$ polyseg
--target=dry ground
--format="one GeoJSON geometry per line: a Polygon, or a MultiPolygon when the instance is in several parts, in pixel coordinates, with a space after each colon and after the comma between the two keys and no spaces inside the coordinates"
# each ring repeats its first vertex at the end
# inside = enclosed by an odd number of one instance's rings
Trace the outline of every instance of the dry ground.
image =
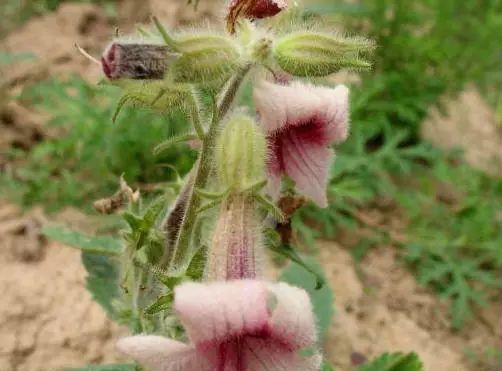
{"type": "MultiPolygon", "coordinates": [[[[39,229],[47,221],[41,211],[35,210],[24,214],[15,206],[4,202],[0,207],[0,289],[3,295],[0,304],[0,371],[30,371],[57,370],[63,367],[114,361],[118,357],[114,349],[115,340],[126,332],[110,322],[99,306],[93,302],[85,288],[85,273],[80,261],[80,254],[74,250],[56,243],[49,243],[39,236],[39,229]]],[[[373,250],[357,267],[348,250],[333,241],[319,241],[320,260],[323,264],[329,281],[335,292],[336,315],[326,342],[327,356],[341,371],[349,370],[355,357],[370,358],[384,351],[417,351],[425,362],[427,371],[480,371],[478,367],[466,362],[465,350],[482,352],[489,347],[502,347],[502,305],[494,305],[485,310],[459,334],[450,332],[446,303],[441,303],[434,294],[418,286],[413,276],[403,265],[394,248],[384,247],[373,250]]],[[[55,218],[82,229],[92,228],[89,218],[75,211],[67,211],[55,218]]]]}

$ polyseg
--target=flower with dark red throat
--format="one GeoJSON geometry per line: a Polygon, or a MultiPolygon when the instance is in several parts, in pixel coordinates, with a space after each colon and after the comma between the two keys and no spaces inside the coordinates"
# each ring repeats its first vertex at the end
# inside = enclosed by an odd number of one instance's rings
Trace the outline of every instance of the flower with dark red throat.
{"type": "Polygon", "coordinates": [[[249,19],[260,19],[274,16],[286,8],[288,4],[286,0],[232,0],[229,7],[229,11],[227,17],[227,27],[230,33],[235,33],[235,25],[239,17],[243,17],[249,19]]]}
{"type": "Polygon", "coordinates": [[[157,336],[134,336],[120,340],[117,346],[119,350],[153,371],[315,371],[319,369],[322,357],[312,349],[316,342],[316,333],[313,314],[309,298],[305,291],[282,283],[275,284],[256,280],[239,280],[206,284],[194,283],[187,283],[176,288],[174,307],[192,343],[188,344],[157,336]]]}
{"type": "Polygon", "coordinates": [[[171,53],[166,45],[122,43],[112,43],[106,49],[101,59],[104,74],[111,80],[124,79],[163,79],[166,72],[169,66],[178,56],[178,54],[171,53]]]}
{"type": "Polygon", "coordinates": [[[273,196],[279,196],[281,176],[287,175],[294,181],[299,192],[316,202],[319,206],[324,207],[328,205],[326,190],[328,179],[330,163],[334,157],[334,151],[329,147],[333,144],[343,142],[348,137],[348,100],[349,92],[347,87],[340,85],[333,89],[324,87],[318,87],[298,82],[294,82],[289,85],[280,85],[267,82],[263,82],[255,89],[254,96],[255,103],[262,124],[267,134],[269,150],[268,166],[269,178],[269,188],[273,196]]]}

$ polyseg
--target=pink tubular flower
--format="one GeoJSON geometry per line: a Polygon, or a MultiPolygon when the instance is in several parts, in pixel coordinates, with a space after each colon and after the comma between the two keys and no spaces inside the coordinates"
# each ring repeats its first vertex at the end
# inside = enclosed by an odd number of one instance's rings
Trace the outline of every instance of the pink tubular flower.
{"type": "Polygon", "coordinates": [[[316,334],[311,304],[305,291],[282,283],[274,284],[256,280],[240,280],[206,284],[194,283],[186,283],[176,289],[175,308],[184,326],[191,341],[189,345],[158,336],[134,336],[120,340],[118,344],[119,350],[154,371],[316,371],[320,368],[321,356],[317,353],[311,351],[316,342],[316,334]]]}
{"type": "Polygon", "coordinates": [[[231,33],[235,33],[235,24],[240,16],[250,19],[260,19],[274,16],[286,8],[288,4],[286,0],[232,0],[230,4],[227,19],[227,27],[231,33]]]}
{"type": "Polygon", "coordinates": [[[267,134],[269,149],[268,170],[270,177],[269,187],[273,196],[279,196],[281,175],[286,175],[294,180],[299,191],[322,207],[328,207],[326,191],[330,162],[335,157],[330,145],[343,142],[348,137],[348,100],[349,92],[347,86],[339,85],[334,89],[295,82],[287,86],[263,81],[255,90],[254,95],[255,104],[260,116],[261,122],[267,134]]]}

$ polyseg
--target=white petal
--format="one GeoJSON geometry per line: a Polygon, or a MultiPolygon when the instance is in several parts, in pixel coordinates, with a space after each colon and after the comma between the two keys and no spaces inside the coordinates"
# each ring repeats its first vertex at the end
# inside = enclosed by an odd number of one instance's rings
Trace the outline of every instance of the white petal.
{"type": "Polygon", "coordinates": [[[154,371],[210,371],[207,365],[207,360],[197,355],[194,348],[183,343],[158,336],[154,336],[138,335],[140,336],[127,337],[118,341],[116,346],[119,351],[125,355],[130,357],[142,365],[154,371]]]}
{"type": "Polygon", "coordinates": [[[318,371],[322,361],[321,355],[318,352],[311,356],[302,356],[296,352],[292,352],[285,349],[278,345],[274,345],[259,339],[249,339],[246,343],[247,347],[247,351],[246,355],[247,365],[251,371],[318,371]]]}
{"type": "Polygon", "coordinates": [[[277,132],[289,125],[302,125],[316,117],[321,117],[326,123],[330,138],[330,142],[343,142],[348,136],[349,91],[346,86],[340,85],[335,88],[319,87],[299,82],[294,82],[286,86],[263,81],[254,90],[254,101],[264,129],[269,133],[277,132]]]}
{"type": "Polygon", "coordinates": [[[267,296],[266,284],[261,281],[245,280],[217,282],[211,284],[187,283],[177,287],[175,294],[175,308],[191,340],[200,348],[207,348],[232,337],[261,332],[268,325],[267,296]]]}
{"type": "Polygon", "coordinates": [[[327,126],[331,142],[340,143],[347,139],[349,132],[349,89],[344,85],[338,85],[335,89],[323,88],[316,88],[316,94],[321,97],[323,103],[321,108],[324,113],[326,119],[329,124],[327,126]]]}
{"type": "Polygon", "coordinates": [[[276,298],[276,306],[272,313],[271,322],[272,336],[280,340],[279,343],[283,344],[287,344],[294,350],[298,350],[315,346],[317,339],[317,335],[313,311],[309,296],[304,290],[284,283],[268,284],[268,289],[276,298]]]}
{"type": "Polygon", "coordinates": [[[318,95],[312,93],[313,87],[295,82],[288,86],[279,85],[264,81],[258,85],[254,92],[254,99],[257,110],[260,115],[260,119],[266,131],[269,133],[282,129],[286,124],[300,121],[311,118],[313,112],[319,112],[321,105],[321,101],[318,95]]]}

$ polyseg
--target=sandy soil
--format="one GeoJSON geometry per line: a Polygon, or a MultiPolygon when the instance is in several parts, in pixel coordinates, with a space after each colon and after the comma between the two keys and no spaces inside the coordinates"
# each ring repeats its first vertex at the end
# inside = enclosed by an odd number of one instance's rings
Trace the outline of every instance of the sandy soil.
{"type": "Polygon", "coordinates": [[[466,161],[472,166],[493,176],[502,178],[502,126],[499,125],[494,111],[479,93],[475,87],[469,87],[453,100],[445,98],[443,110],[435,109],[431,110],[429,117],[422,126],[422,135],[439,148],[448,149],[463,148],[466,161]]]}
{"type": "MultiPolygon", "coordinates": [[[[335,292],[336,316],[327,341],[328,354],[333,363],[343,370],[348,370],[354,357],[358,354],[370,358],[383,352],[392,351],[417,352],[424,362],[426,371],[454,371],[481,370],[481,366],[466,362],[465,351],[484,352],[489,346],[499,349],[502,345],[502,319],[497,315],[502,309],[502,305],[496,304],[481,313],[478,318],[459,333],[453,333],[449,327],[447,303],[443,303],[430,291],[418,286],[415,279],[400,260],[395,249],[390,247],[381,247],[370,252],[359,267],[355,266],[353,259],[348,251],[335,242],[320,242],[320,261],[324,263],[328,278],[335,292]]],[[[492,367],[502,367],[499,363],[492,367]]]]}
{"type": "Polygon", "coordinates": [[[69,248],[45,241],[39,234],[40,228],[46,221],[41,212],[36,210],[24,215],[15,207],[9,204],[2,204],[0,209],[0,290],[2,297],[0,304],[0,371],[26,371],[57,370],[63,366],[76,366],[88,363],[113,361],[116,357],[113,347],[113,341],[118,335],[118,328],[109,321],[100,307],[94,303],[85,288],[85,271],[80,262],[80,253],[69,248]]]}
{"type": "MultiPolygon", "coordinates": [[[[118,359],[114,347],[115,340],[126,332],[110,322],[97,304],[93,302],[85,288],[85,275],[78,252],[70,248],[45,241],[38,233],[46,219],[38,209],[23,215],[17,207],[4,203],[0,207],[0,289],[4,296],[0,304],[0,371],[33,371],[52,370],[89,363],[111,362],[118,359]]],[[[370,358],[384,351],[417,351],[425,362],[427,371],[480,371],[478,367],[466,362],[465,351],[470,350],[480,353],[490,347],[502,348],[502,318],[496,314],[502,310],[502,305],[492,306],[460,333],[452,333],[449,328],[446,303],[441,303],[434,294],[418,286],[414,278],[402,264],[394,248],[382,247],[374,250],[356,267],[348,250],[333,241],[319,241],[320,259],[323,263],[329,281],[335,292],[336,315],[326,341],[327,357],[341,370],[349,370],[357,358],[370,358]]],[[[89,224],[89,218],[76,212],[67,213],[57,218],[81,227],[89,224]]]]}

